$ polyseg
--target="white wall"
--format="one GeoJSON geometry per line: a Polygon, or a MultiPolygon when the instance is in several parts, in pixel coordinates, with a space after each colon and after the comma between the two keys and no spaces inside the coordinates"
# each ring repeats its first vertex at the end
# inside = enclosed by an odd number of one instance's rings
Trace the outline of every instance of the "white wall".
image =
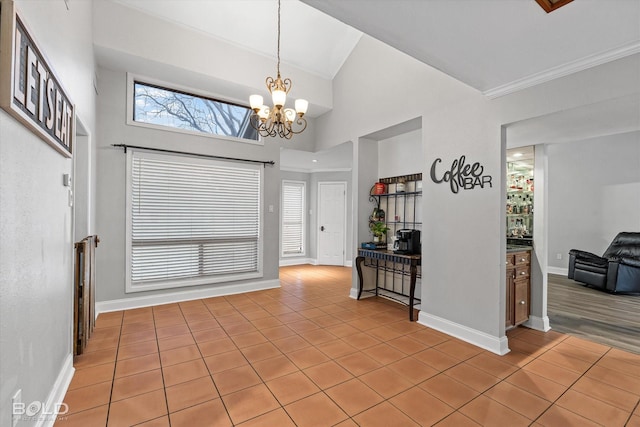
{"type": "Polygon", "coordinates": [[[569,143],[551,144],[547,146],[549,188],[548,203],[549,245],[548,250],[549,266],[564,270],[568,269],[568,251],[573,248],[584,250],[602,255],[617,233],[624,231],[640,231],[640,132],[631,132],[569,143]],[[562,260],[557,260],[557,254],[562,256],[562,260]]]}
{"type": "Polygon", "coordinates": [[[401,134],[378,142],[378,173],[379,177],[389,177],[398,176],[421,172],[423,168],[422,163],[422,129],[401,134]]]}
{"type": "MultiPolygon", "coordinates": [[[[61,400],[72,372],[73,263],[72,210],[68,204],[67,188],[62,185],[62,175],[72,172],[72,160],[64,157],[0,109],[0,295],[0,379],[0,425],[11,425],[11,397],[16,390],[22,389],[22,402],[61,400]]],[[[71,2],[68,11],[63,1],[17,1],[18,7],[26,24],[76,106],[77,111],[89,133],[93,135],[95,127],[95,95],[92,84],[94,64],[91,40],[91,2],[71,2]]],[[[20,426],[36,424],[25,420],[20,426]]]]}
{"type": "MultiPolygon", "coordinates": [[[[362,137],[416,117],[422,117],[422,174],[426,177],[423,187],[423,277],[421,322],[446,331],[497,352],[507,351],[504,332],[505,292],[504,258],[505,248],[504,230],[505,178],[503,125],[525,119],[621,96],[640,91],[637,72],[639,55],[626,58],[493,100],[486,99],[476,91],[409,57],[364,35],[334,80],[334,109],[317,120],[317,148],[325,149],[348,140],[359,141],[354,151],[359,156],[362,137]],[[485,174],[492,177],[492,187],[464,190],[454,195],[446,184],[436,184],[428,178],[431,165],[437,157],[442,159],[442,166],[448,165],[463,154],[469,162],[481,162],[485,174]],[[392,91],[371,91],[371,87],[393,87],[392,91]],[[399,108],[371,108],[371,106],[395,106],[399,108]]],[[[354,158],[354,179],[357,184],[355,197],[362,205],[371,180],[363,179],[364,158],[354,158]]],[[[534,303],[533,317],[543,317],[542,301],[534,303]]],[[[536,289],[534,295],[545,295],[536,289]]],[[[359,218],[363,209],[358,207],[359,218]]]]}

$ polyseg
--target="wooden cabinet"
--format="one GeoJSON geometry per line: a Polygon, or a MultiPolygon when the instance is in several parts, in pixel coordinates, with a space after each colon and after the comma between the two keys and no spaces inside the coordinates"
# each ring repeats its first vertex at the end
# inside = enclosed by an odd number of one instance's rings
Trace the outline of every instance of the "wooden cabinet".
{"type": "Polygon", "coordinates": [[[530,263],[531,253],[529,249],[520,251],[507,253],[506,260],[506,312],[505,323],[507,328],[516,326],[528,320],[530,312],[530,263]]]}

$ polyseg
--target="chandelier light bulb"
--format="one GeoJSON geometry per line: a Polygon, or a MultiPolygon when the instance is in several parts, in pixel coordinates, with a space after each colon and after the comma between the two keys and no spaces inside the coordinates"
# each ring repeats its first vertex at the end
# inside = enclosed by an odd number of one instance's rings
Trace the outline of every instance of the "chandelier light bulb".
{"type": "Polygon", "coordinates": [[[277,89],[272,91],[272,98],[274,106],[279,107],[281,107],[285,105],[286,99],[286,92],[283,90],[277,89]]]}
{"type": "Polygon", "coordinates": [[[299,116],[301,117],[305,114],[306,114],[308,107],[308,101],[304,99],[296,99],[295,102],[295,109],[299,116]]]}
{"type": "Polygon", "coordinates": [[[250,103],[251,109],[253,109],[256,113],[263,105],[263,97],[260,95],[255,95],[255,94],[250,96],[250,103]]]}
{"type": "Polygon", "coordinates": [[[266,121],[266,120],[269,116],[270,109],[266,105],[262,105],[259,109],[258,113],[257,113],[259,117],[262,121],[266,121]]]}
{"type": "Polygon", "coordinates": [[[290,108],[288,108],[284,110],[285,116],[285,118],[288,123],[292,123],[296,116],[296,111],[290,108]]]}

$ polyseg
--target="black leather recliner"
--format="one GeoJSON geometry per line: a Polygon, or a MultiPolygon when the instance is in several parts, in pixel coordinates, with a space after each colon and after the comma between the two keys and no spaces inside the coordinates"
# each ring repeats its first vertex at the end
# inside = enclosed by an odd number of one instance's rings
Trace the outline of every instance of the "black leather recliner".
{"type": "Polygon", "coordinates": [[[640,232],[621,232],[615,238],[601,257],[592,253],[574,249],[570,250],[568,277],[569,278],[604,291],[628,294],[640,294],[640,232]]]}

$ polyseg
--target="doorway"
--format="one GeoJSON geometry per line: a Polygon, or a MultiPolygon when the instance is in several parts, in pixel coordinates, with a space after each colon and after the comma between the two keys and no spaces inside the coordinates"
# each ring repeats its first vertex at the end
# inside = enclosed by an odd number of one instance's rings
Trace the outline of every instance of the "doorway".
{"type": "Polygon", "coordinates": [[[318,182],[318,240],[317,263],[321,265],[344,265],[345,252],[346,200],[346,182],[318,182]]]}

